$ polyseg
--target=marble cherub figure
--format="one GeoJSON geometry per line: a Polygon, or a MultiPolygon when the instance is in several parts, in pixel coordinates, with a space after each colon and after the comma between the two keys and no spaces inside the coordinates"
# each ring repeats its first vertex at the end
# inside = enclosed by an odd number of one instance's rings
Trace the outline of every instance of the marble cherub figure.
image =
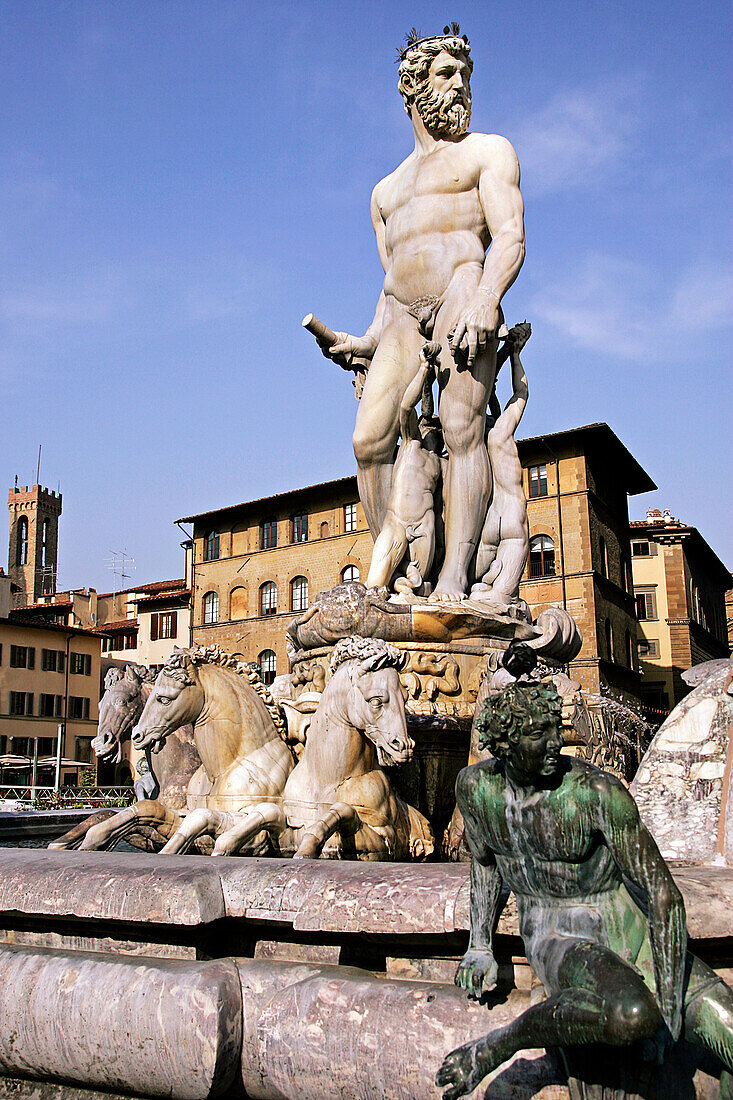
{"type": "Polygon", "coordinates": [[[561,755],[561,700],[552,684],[514,683],[486,702],[478,721],[483,743],[495,756],[464,769],[457,778],[457,797],[472,858],[470,942],[454,981],[476,999],[497,984],[497,968],[492,949],[492,932],[497,915],[502,881],[514,891],[527,958],[545,988],[547,999],[527,1009],[511,1023],[448,1054],[436,1075],[436,1084],[446,1088],[443,1100],[454,1100],[473,1091],[484,1077],[520,1050],[605,1044],[621,1048],[641,1039],[660,1062],[679,1034],[717,1056],[723,1064],[720,1095],[729,1097],[733,1064],[733,992],[712,969],[686,952],[686,925],[683,899],[629,792],[619,780],[588,763],[561,755]],[[647,896],[648,916],[627,889],[624,876],[647,896]]]}
{"type": "Polygon", "coordinates": [[[490,416],[487,420],[487,449],[492,472],[492,495],[476,560],[477,583],[472,587],[471,596],[506,604],[515,598],[526,561],[529,543],[527,504],[522,481],[522,468],[515,439],[515,433],[526,407],[529,393],[526,376],[519,354],[531,335],[531,326],[526,321],[511,328],[497,358],[497,374],[503,362],[510,358],[512,375],[512,396],[502,412],[494,389],[489,402],[490,416]]]}
{"type": "Polygon", "coordinates": [[[371,360],[357,414],[353,440],[358,469],[359,494],[374,539],[379,536],[389,509],[402,400],[416,373],[422,339],[416,306],[427,299],[435,302],[433,338],[442,346],[438,409],[448,457],[443,493],[445,505],[445,554],[431,599],[449,602],[465,598],[491,491],[491,473],[484,438],[485,412],[496,375],[497,330],[502,322],[500,301],[522,267],[525,251],[519,165],[512,145],[503,137],[469,132],[471,59],[468,41],[454,24],[442,34],[425,38],[412,35],[401,55],[398,85],[414,129],[414,151],[388,176],[376,185],[371,200],[371,214],[385,276],[373,321],[362,337],[340,332],[323,353],[346,365],[355,359],[371,360]]]}
{"type": "Polygon", "coordinates": [[[434,558],[436,529],[435,510],[435,495],[442,470],[441,453],[443,449],[443,440],[439,422],[432,414],[432,401],[429,397],[441,346],[433,342],[426,342],[420,351],[418,372],[405,391],[400,408],[400,429],[402,439],[395,464],[389,501],[382,529],[375,543],[366,587],[379,587],[389,584],[407,552],[409,559],[404,576],[395,576],[394,587],[397,592],[419,592],[427,579],[434,558]],[[419,419],[415,407],[423,396],[423,412],[419,419]]]}

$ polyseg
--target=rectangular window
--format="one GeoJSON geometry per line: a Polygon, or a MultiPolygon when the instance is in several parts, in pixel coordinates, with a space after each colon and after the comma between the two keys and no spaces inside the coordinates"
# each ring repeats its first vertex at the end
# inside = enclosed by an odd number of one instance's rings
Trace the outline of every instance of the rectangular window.
{"type": "Polygon", "coordinates": [[[56,694],[50,694],[42,693],[39,697],[39,716],[44,717],[60,717],[62,713],[63,696],[56,694]]]}
{"type": "Polygon", "coordinates": [[[169,611],[167,612],[151,613],[151,641],[162,639],[171,639],[175,637],[177,633],[177,611],[169,611]]]}
{"type": "Polygon", "coordinates": [[[73,675],[91,675],[91,654],[71,652],[69,658],[69,672],[73,675]]]}
{"type": "Polygon", "coordinates": [[[304,542],[308,540],[308,514],[296,514],[291,519],[291,542],[294,543],[304,542]]]}
{"type": "Polygon", "coordinates": [[[9,714],[19,716],[28,716],[33,714],[33,693],[10,691],[9,708],[9,714]]]}
{"type": "Polygon", "coordinates": [[[656,543],[645,540],[633,540],[631,543],[632,556],[636,557],[657,556],[657,547],[656,543]]]}
{"type": "Polygon", "coordinates": [[[41,666],[43,671],[50,671],[63,673],[65,665],[65,654],[63,650],[44,649],[42,649],[41,666]]]}
{"type": "Polygon", "coordinates": [[[657,620],[656,586],[651,587],[635,589],[635,596],[637,616],[639,621],[657,620]]]}
{"type": "Polygon", "coordinates": [[[90,708],[90,702],[89,698],[70,696],[68,702],[68,718],[79,720],[89,718],[90,708]]]}
{"type": "Polygon", "coordinates": [[[345,533],[351,533],[357,531],[357,507],[356,503],[351,503],[344,505],[344,529],[345,533]]]}
{"type": "Polygon", "coordinates": [[[277,521],[273,519],[262,522],[260,531],[261,537],[260,541],[261,549],[273,548],[277,546],[277,521]]]}
{"type": "Polygon", "coordinates": [[[10,651],[10,667],[34,669],[35,665],[35,647],[20,646],[11,644],[10,651]]]}
{"type": "Polygon", "coordinates": [[[529,467],[529,494],[530,498],[534,498],[546,496],[548,492],[547,483],[547,468],[545,464],[529,467]]]}
{"type": "Polygon", "coordinates": [[[76,760],[80,762],[87,763],[92,762],[92,754],[91,739],[83,738],[78,738],[76,741],[76,760]]]}
{"type": "Polygon", "coordinates": [[[653,639],[648,639],[644,640],[640,640],[638,644],[638,651],[640,659],[652,659],[660,657],[660,645],[659,640],[653,639]]]}

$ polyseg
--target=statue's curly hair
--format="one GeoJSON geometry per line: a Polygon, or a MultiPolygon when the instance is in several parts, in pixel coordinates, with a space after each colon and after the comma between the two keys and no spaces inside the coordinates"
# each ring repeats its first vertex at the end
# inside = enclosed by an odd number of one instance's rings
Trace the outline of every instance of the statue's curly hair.
{"type": "Polygon", "coordinates": [[[518,682],[509,685],[497,695],[487,699],[475,722],[479,737],[479,747],[489,749],[495,757],[503,758],[507,754],[511,743],[517,741],[522,731],[527,730],[541,722],[555,720],[560,724],[562,716],[562,699],[551,680],[535,683],[518,682]]]}
{"type": "Polygon", "coordinates": [[[440,36],[423,42],[411,49],[400,63],[398,71],[398,89],[403,98],[405,110],[408,116],[418,88],[426,80],[431,63],[441,52],[446,52],[456,57],[465,57],[470,75],[473,69],[473,62],[470,56],[470,46],[467,41],[456,35],[440,36]]]}
{"type": "Polygon", "coordinates": [[[337,642],[331,657],[330,666],[332,674],[343,664],[351,660],[368,661],[371,671],[387,667],[402,668],[405,660],[405,654],[388,642],[377,638],[365,638],[358,635],[352,635],[341,639],[337,642]]]}

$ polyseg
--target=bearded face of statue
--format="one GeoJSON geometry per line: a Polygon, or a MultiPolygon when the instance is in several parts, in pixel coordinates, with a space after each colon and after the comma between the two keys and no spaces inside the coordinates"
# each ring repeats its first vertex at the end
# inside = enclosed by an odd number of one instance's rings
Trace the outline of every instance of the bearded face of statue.
{"type": "Polygon", "coordinates": [[[415,90],[414,105],[428,131],[436,137],[457,137],[466,133],[470,124],[471,111],[470,70],[466,60],[441,51],[432,61],[426,78],[415,90]]]}

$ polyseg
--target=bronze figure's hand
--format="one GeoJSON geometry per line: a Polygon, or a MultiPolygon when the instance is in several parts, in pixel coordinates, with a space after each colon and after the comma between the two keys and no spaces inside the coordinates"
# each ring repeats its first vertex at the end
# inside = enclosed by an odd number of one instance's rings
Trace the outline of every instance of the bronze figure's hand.
{"type": "Polygon", "coordinates": [[[457,970],[454,980],[456,986],[465,990],[470,998],[478,1000],[483,993],[488,993],[496,987],[498,978],[498,968],[493,954],[489,951],[475,950],[469,950],[464,956],[457,970]]]}

